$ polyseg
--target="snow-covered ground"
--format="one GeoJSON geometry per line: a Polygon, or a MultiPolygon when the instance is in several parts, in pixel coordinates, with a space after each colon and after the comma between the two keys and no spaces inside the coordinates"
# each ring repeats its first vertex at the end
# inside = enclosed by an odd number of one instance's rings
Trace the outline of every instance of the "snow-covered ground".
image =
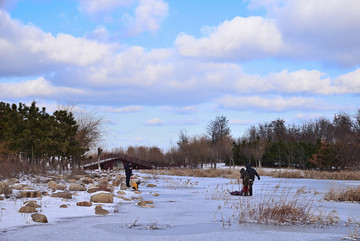
{"type": "MultiPolygon", "coordinates": [[[[27,240],[103,240],[144,240],[148,241],[155,240],[247,240],[338,240],[349,237],[349,233],[353,233],[357,225],[353,224],[346,225],[348,221],[360,222],[360,203],[339,202],[323,201],[323,195],[333,185],[356,186],[360,185],[360,181],[341,181],[298,179],[280,179],[263,176],[260,181],[256,180],[254,186],[254,196],[250,197],[231,196],[227,192],[240,189],[235,180],[220,178],[207,178],[164,176],[147,174],[136,172],[144,182],[140,186],[141,193],[137,194],[130,190],[126,190],[123,197],[128,198],[127,202],[117,194],[119,187],[114,189],[114,203],[105,203],[103,208],[111,213],[105,216],[95,215],[94,211],[95,205],[88,207],[80,207],[75,204],[80,201],[90,201],[91,194],[84,191],[72,192],[78,194],[67,200],[45,196],[41,198],[34,198],[40,206],[39,213],[46,215],[49,222],[45,224],[41,224],[33,222],[30,214],[18,213],[20,208],[27,199],[19,199],[11,198],[0,201],[0,240],[14,241],[27,240]],[[297,225],[276,225],[238,222],[236,206],[241,202],[255,202],[276,189],[289,188],[293,194],[302,190],[302,195],[311,196],[314,201],[314,211],[330,212],[339,217],[339,224],[325,227],[297,225]],[[138,205],[140,198],[153,202],[154,207],[143,207],[138,205]],[[155,184],[155,187],[146,187],[148,183],[155,184]],[[63,204],[67,204],[69,208],[59,208],[63,204]]],[[[42,190],[48,186],[44,184],[31,184],[36,189],[42,190]]],[[[275,194],[273,198],[281,198],[275,194]]]]}

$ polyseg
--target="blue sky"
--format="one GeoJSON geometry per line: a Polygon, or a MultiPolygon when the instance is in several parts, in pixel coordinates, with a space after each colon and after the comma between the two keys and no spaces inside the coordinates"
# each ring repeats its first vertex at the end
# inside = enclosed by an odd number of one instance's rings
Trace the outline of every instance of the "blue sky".
{"type": "Polygon", "coordinates": [[[107,129],[102,146],[108,149],[133,145],[159,146],[165,150],[176,144],[180,130],[186,130],[190,136],[204,134],[208,123],[218,115],[225,115],[229,120],[234,139],[244,135],[249,126],[282,118],[288,123],[300,123],[321,117],[332,119],[335,113],[344,112],[355,115],[360,105],[360,5],[358,0],[229,0],[222,1],[154,0],[1,0],[0,8],[0,100],[12,103],[35,101],[50,112],[62,105],[73,104],[107,120],[107,129]]]}

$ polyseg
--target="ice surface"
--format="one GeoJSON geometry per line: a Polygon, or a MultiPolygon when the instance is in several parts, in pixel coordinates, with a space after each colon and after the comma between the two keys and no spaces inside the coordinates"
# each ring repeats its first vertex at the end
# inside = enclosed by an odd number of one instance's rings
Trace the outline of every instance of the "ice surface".
{"type": "MultiPolygon", "coordinates": [[[[43,197],[35,199],[42,206],[40,212],[48,217],[49,223],[45,224],[37,224],[32,221],[30,214],[20,214],[18,210],[26,199],[6,199],[0,202],[0,240],[30,240],[62,240],[66,241],[77,240],[144,240],[148,241],[185,240],[296,240],[338,240],[345,237],[354,230],[354,226],[345,227],[345,222],[350,219],[360,221],[360,207],[359,203],[323,201],[323,195],[333,185],[355,186],[360,185],[360,181],[343,181],[300,179],[278,179],[264,176],[254,184],[254,197],[241,197],[228,195],[228,191],[239,190],[239,186],[235,180],[220,178],[207,178],[164,176],[157,175],[155,180],[151,175],[138,173],[141,177],[149,176],[149,182],[158,186],[149,188],[144,185],[140,185],[141,194],[136,194],[132,191],[126,190],[126,197],[140,196],[145,200],[150,200],[154,202],[155,208],[145,208],[137,205],[138,200],[126,201],[116,197],[113,204],[104,204],[104,208],[111,212],[107,216],[95,216],[93,207],[76,207],[76,201],[89,201],[90,194],[83,192],[75,192],[79,195],[70,200],[64,201],[60,198],[43,197]],[[327,211],[334,211],[340,219],[339,225],[324,228],[296,225],[289,225],[285,226],[250,223],[241,224],[234,218],[236,210],[230,207],[245,198],[255,200],[263,197],[277,186],[281,189],[288,189],[295,194],[301,187],[305,191],[304,195],[311,195],[314,200],[315,207],[327,211]],[[68,204],[69,208],[58,208],[62,204],[68,204]],[[152,196],[156,192],[160,196],[152,196]]],[[[280,198],[274,194],[274,198],[280,198]]],[[[114,192],[118,191],[118,187],[114,192]]]]}

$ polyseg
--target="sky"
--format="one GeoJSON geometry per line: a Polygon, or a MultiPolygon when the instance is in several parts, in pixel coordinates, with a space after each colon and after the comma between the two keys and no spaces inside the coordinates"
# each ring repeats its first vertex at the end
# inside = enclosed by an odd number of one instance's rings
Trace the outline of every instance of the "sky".
{"type": "Polygon", "coordinates": [[[229,121],[232,136],[237,139],[245,134],[249,127],[281,118],[289,124],[297,124],[321,118],[332,119],[337,112],[355,114],[360,108],[360,2],[356,0],[228,0],[221,1],[157,0],[0,0],[0,101],[11,103],[30,103],[35,100],[38,106],[45,106],[49,113],[62,105],[74,105],[106,120],[106,131],[103,137],[102,147],[108,149],[133,145],[157,146],[165,150],[175,146],[181,130],[185,130],[190,136],[205,134],[207,125],[218,116],[225,116],[229,121]]]}

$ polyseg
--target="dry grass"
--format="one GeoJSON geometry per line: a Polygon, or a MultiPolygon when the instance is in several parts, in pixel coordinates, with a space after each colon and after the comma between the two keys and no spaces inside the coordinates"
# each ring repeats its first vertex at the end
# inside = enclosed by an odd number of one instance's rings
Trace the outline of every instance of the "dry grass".
{"type": "Polygon", "coordinates": [[[326,171],[308,170],[304,170],[289,169],[285,170],[278,170],[270,172],[267,172],[259,170],[258,169],[259,175],[267,176],[271,176],[277,178],[296,178],[317,179],[338,180],[360,180],[360,171],[326,171]]]}
{"type": "Polygon", "coordinates": [[[333,201],[337,201],[337,202],[341,201],[360,202],[360,185],[356,187],[346,187],[346,188],[342,186],[332,186],[329,191],[325,193],[324,199],[328,201],[332,200],[333,201]]]}
{"type": "Polygon", "coordinates": [[[358,222],[356,226],[355,226],[353,231],[349,231],[348,238],[352,240],[360,240],[360,221],[359,224],[358,222]]]}
{"type": "Polygon", "coordinates": [[[193,181],[190,179],[178,179],[166,178],[164,179],[166,183],[164,186],[167,188],[175,189],[181,189],[192,188],[197,185],[198,185],[198,181],[193,181]]]}
{"type": "Polygon", "coordinates": [[[240,176],[239,170],[225,168],[227,169],[187,169],[183,168],[185,169],[171,169],[149,170],[143,170],[142,172],[151,174],[156,175],[162,175],[181,176],[202,177],[220,177],[227,178],[236,179],[240,176]]]}
{"type": "Polygon", "coordinates": [[[26,163],[21,162],[14,158],[10,157],[0,157],[0,179],[14,178],[18,178],[26,174],[37,175],[43,175],[47,173],[47,169],[44,167],[40,165],[38,165],[26,163]]]}
{"type": "Polygon", "coordinates": [[[337,224],[339,220],[335,212],[326,213],[326,212],[314,208],[314,201],[308,197],[301,194],[301,192],[291,193],[289,189],[284,189],[280,192],[278,188],[273,189],[275,190],[271,190],[262,195],[259,199],[245,198],[240,198],[239,205],[235,207],[236,209],[234,216],[240,223],[251,222],[262,223],[266,224],[287,225],[291,224],[314,225],[326,226],[328,225],[337,224]]]}
{"type": "MultiPolygon", "coordinates": [[[[328,171],[306,170],[290,169],[275,170],[270,172],[263,169],[256,169],[260,176],[270,176],[276,178],[300,178],[313,179],[336,180],[360,180],[360,171],[336,171],[332,172],[328,171]]],[[[187,169],[171,169],[149,170],[143,170],[142,172],[151,174],[155,176],[160,175],[184,176],[205,177],[220,177],[234,179],[238,179],[240,174],[238,169],[232,169],[228,168],[224,169],[187,169]]]]}

